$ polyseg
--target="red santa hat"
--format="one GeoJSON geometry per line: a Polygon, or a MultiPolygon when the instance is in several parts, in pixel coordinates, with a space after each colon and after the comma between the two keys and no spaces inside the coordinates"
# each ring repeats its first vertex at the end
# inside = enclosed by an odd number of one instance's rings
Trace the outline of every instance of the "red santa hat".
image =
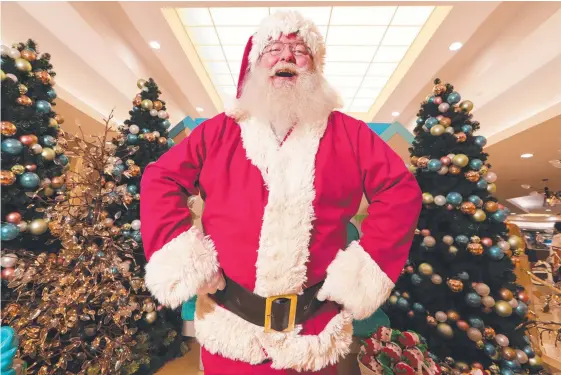
{"type": "Polygon", "coordinates": [[[279,11],[264,20],[255,34],[250,37],[245,48],[240,71],[237,90],[237,99],[241,96],[244,81],[247,74],[257,62],[266,46],[273,40],[277,40],[283,35],[297,34],[310,49],[316,71],[323,72],[326,50],[324,39],[316,25],[310,20],[305,19],[301,14],[295,11],[279,11]]]}

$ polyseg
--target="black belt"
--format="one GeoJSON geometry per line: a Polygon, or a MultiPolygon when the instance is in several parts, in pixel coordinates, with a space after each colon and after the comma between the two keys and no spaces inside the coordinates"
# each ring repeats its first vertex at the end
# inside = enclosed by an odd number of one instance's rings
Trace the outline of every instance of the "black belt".
{"type": "Polygon", "coordinates": [[[229,278],[225,276],[226,286],[223,290],[209,296],[216,302],[241,318],[255,325],[264,327],[265,332],[273,331],[282,332],[287,332],[293,330],[296,325],[302,323],[312,316],[324,303],[316,299],[317,294],[323,284],[323,281],[304,290],[303,294],[299,295],[294,294],[290,295],[273,296],[268,298],[262,297],[251,292],[229,278]]]}

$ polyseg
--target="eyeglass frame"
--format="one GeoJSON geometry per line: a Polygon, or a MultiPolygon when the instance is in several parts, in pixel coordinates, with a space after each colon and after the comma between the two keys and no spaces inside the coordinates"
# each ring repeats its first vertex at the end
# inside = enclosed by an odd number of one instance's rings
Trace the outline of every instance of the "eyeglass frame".
{"type": "Polygon", "coordinates": [[[263,55],[267,53],[271,54],[273,56],[278,56],[282,54],[286,48],[287,45],[289,45],[290,50],[292,54],[296,57],[304,56],[308,56],[312,57],[312,52],[311,50],[305,43],[301,42],[296,43],[288,42],[275,41],[270,43],[264,48],[262,54],[260,55],[263,55]],[[282,50],[280,50],[277,54],[273,54],[271,50],[266,50],[275,44],[282,44],[283,46],[282,50]],[[306,54],[296,54],[294,48],[299,45],[303,45],[306,49],[306,54]]]}

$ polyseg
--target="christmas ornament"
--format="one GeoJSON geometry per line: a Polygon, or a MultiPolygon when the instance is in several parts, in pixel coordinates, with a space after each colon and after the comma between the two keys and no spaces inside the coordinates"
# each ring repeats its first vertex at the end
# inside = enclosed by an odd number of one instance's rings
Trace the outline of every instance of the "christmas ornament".
{"type": "Polygon", "coordinates": [[[513,310],[511,306],[505,301],[497,301],[495,304],[495,311],[499,316],[503,317],[507,317],[511,315],[513,310]]]}
{"type": "Polygon", "coordinates": [[[153,109],[150,110],[150,115],[154,117],[156,117],[158,114],[158,110],[157,110],[153,108],[153,109]]]}
{"type": "Polygon", "coordinates": [[[55,151],[51,148],[46,147],[42,149],[41,155],[43,158],[44,159],[48,161],[52,161],[54,159],[56,155],[55,151]]]}
{"type": "Polygon", "coordinates": [[[469,112],[473,109],[473,105],[474,106],[472,102],[468,100],[464,100],[466,101],[462,101],[459,105],[460,109],[464,112],[469,112]]]}
{"type": "Polygon", "coordinates": [[[19,84],[18,87],[20,95],[24,95],[28,92],[28,88],[24,85],[23,84],[19,84]]]}
{"type": "Polygon", "coordinates": [[[486,220],[486,215],[484,211],[480,209],[478,209],[474,212],[473,217],[473,219],[477,222],[482,222],[486,220]]]}
{"type": "Polygon", "coordinates": [[[457,142],[460,143],[465,142],[467,138],[466,134],[462,132],[461,132],[453,134],[455,137],[457,142]]]}
{"type": "Polygon", "coordinates": [[[452,159],[452,163],[457,166],[460,167],[464,167],[468,164],[469,160],[467,156],[463,154],[456,154],[452,159]]]}
{"type": "Polygon", "coordinates": [[[440,105],[439,103],[438,109],[440,112],[445,113],[449,110],[450,106],[448,103],[441,103],[440,105]]]}
{"type": "Polygon", "coordinates": [[[481,296],[485,296],[489,295],[490,291],[490,290],[489,286],[483,283],[476,283],[474,287],[475,291],[481,296]]]}
{"type": "Polygon", "coordinates": [[[26,72],[30,72],[32,69],[30,62],[25,59],[21,58],[16,58],[15,61],[15,66],[19,71],[26,72]]]}
{"type": "Polygon", "coordinates": [[[150,111],[153,107],[153,103],[152,101],[148,99],[143,99],[141,103],[141,107],[145,110],[150,111]]]}
{"type": "Polygon", "coordinates": [[[46,135],[41,137],[41,144],[44,146],[51,147],[55,145],[56,143],[56,142],[55,138],[49,135],[46,135]]]}
{"type": "Polygon", "coordinates": [[[462,202],[460,209],[464,214],[473,215],[476,211],[476,207],[474,203],[467,201],[469,202],[462,202]]]}
{"type": "Polygon", "coordinates": [[[438,206],[442,206],[446,204],[446,198],[444,196],[440,195],[439,195],[435,197],[434,198],[434,203],[438,206]]]}
{"type": "Polygon", "coordinates": [[[463,290],[463,282],[457,279],[449,279],[447,282],[448,287],[454,292],[459,292],[463,290]]]}
{"type": "Polygon", "coordinates": [[[140,128],[137,125],[133,124],[129,126],[129,132],[132,134],[138,134],[140,132],[140,128]]]}
{"type": "Polygon", "coordinates": [[[524,291],[520,291],[517,296],[517,297],[521,302],[526,303],[529,301],[529,295],[524,291]]]}
{"type": "Polygon", "coordinates": [[[37,56],[35,52],[31,50],[27,49],[26,49],[21,52],[21,57],[29,61],[33,61],[35,60],[37,56]]]}
{"type": "Polygon", "coordinates": [[[8,186],[13,184],[16,180],[16,175],[11,171],[2,170],[1,173],[1,185],[4,186],[8,186]]]}
{"type": "Polygon", "coordinates": [[[47,113],[51,111],[51,104],[48,102],[44,100],[38,100],[36,103],[36,108],[39,113],[47,113]]]}
{"type": "Polygon", "coordinates": [[[446,313],[445,313],[442,311],[438,311],[435,313],[435,317],[438,322],[446,322],[448,318],[446,313]]]}
{"type": "Polygon", "coordinates": [[[63,124],[65,120],[64,119],[62,115],[58,114],[56,114],[54,118],[58,124],[63,124]]]}
{"type": "Polygon", "coordinates": [[[22,217],[20,213],[13,211],[15,212],[11,212],[6,215],[6,221],[13,224],[17,224],[16,225],[21,221],[22,217]]]}
{"type": "Polygon", "coordinates": [[[420,285],[422,283],[422,279],[420,275],[414,273],[414,274],[411,275],[411,281],[413,285],[420,285]]]}
{"type": "Polygon", "coordinates": [[[7,121],[2,121],[1,124],[1,134],[5,136],[12,136],[16,134],[17,130],[16,126],[11,122],[7,121]]]}
{"type": "Polygon", "coordinates": [[[435,246],[436,242],[435,238],[431,236],[427,236],[423,239],[423,243],[426,247],[430,248],[435,246]]]}
{"type": "Polygon", "coordinates": [[[458,250],[458,248],[454,246],[450,246],[448,250],[448,253],[453,256],[457,254],[458,250]]]}
{"type": "Polygon", "coordinates": [[[67,156],[65,155],[60,155],[57,160],[62,166],[66,166],[69,162],[69,160],[67,156]]]}
{"type": "Polygon", "coordinates": [[[137,82],[137,86],[139,89],[143,89],[145,86],[147,82],[147,81],[143,79],[139,79],[137,82]]]}
{"type": "Polygon", "coordinates": [[[509,248],[514,250],[519,249],[524,247],[524,243],[522,239],[518,236],[514,235],[510,235],[508,239],[509,248]]]}
{"type": "Polygon", "coordinates": [[[161,124],[164,129],[168,129],[171,125],[171,122],[169,120],[165,119],[161,124]]]}
{"type": "Polygon", "coordinates": [[[433,271],[433,269],[431,265],[427,263],[423,263],[419,265],[418,269],[421,274],[425,276],[429,276],[432,275],[433,271]]]}
{"type": "Polygon", "coordinates": [[[1,267],[6,268],[14,268],[17,263],[18,259],[17,255],[13,254],[4,254],[0,259],[0,263],[1,267]]]}
{"type": "Polygon", "coordinates": [[[3,268],[1,272],[1,276],[0,276],[2,280],[6,280],[8,281],[12,279],[15,271],[14,268],[3,268]]]}
{"type": "Polygon", "coordinates": [[[479,330],[485,329],[484,328],[484,323],[482,319],[474,316],[475,317],[469,317],[468,320],[470,325],[475,328],[479,330]]]}
{"type": "Polygon", "coordinates": [[[464,174],[467,180],[472,182],[476,182],[479,181],[480,177],[480,176],[479,172],[475,171],[469,171],[464,174]]]}
{"type": "Polygon", "coordinates": [[[128,134],[127,137],[127,144],[133,145],[138,143],[138,139],[139,139],[138,135],[134,134],[128,134]]]}
{"type": "Polygon", "coordinates": [[[23,150],[23,145],[19,140],[13,139],[6,139],[2,141],[1,146],[1,151],[11,155],[19,155],[23,150]]]}
{"type": "Polygon", "coordinates": [[[508,337],[502,334],[497,334],[495,337],[495,341],[498,345],[502,347],[506,347],[509,345],[509,341],[508,337]]]}
{"type": "Polygon", "coordinates": [[[468,249],[471,254],[474,255],[478,256],[482,254],[484,250],[482,245],[478,243],[471,243],[468,245],[468,249]]]}
{"type": "Polygon", "coordinates": [[[463,198],[462,197],[459,193],[455,192],[450,192],[446,197],[447,203],[457,206],[461,204],[463,198]]]}
{"type": "Polygon", "coordinates": [[[475,136],[474,138],[474,142],[477,146],[482,147],[486,146],[487,140],[485,137],[481,136],[475,136]]]}
{"type": "Polygon", "coordinates": [[[158,100],[153,102],[153,108],[159,111],[160,110],[163,108],[163,103],[160,101],[158,100]]]}
{"type": "Polygon", "coordinates": [[[471,293],[467,293],[465,297],[465,301],[468,305],[472,307],[476,307],[480,306],[481,302],[481,298],[478,294],[474,292],[469,292],[471,293]]]}
{"type": "Polygon", "coordinates": [[[516,359],[519,363],[523,364],[527,363],[529,359],[525,352],[519,349],[517,349],[515,350],[516,354],[516,359]]]}
{"type": "Polygon", "coordinates": [[[437,83],[433,88],[433,93],[436,95],[440,95],[446,92],[446,86],[440,83],[437,83]]]}
{"type": "Polygon", "coordinates": [[[140,173],[140,167],[136,165],[130,165],[129,168],[128,173],[129,171],[130,175],[134,177],[139,175],[140,173]]]}
{"type": "Polygon", "coordinates": [[[456,92],[453,92],[449,94],[447,98],[447,102],[452,105],[457,103],[460,102],[461,98],[460,94],[456,92]]]}
{"type": "Polygon", "coordinates": [[[492,201],[487,201],[484,206],[484,207],[487,212],[493,213],[497,211],[498,209],[498,205],[496,202],[492,201]]]}
{"type": "Polygon", "coordinates": [[[165,120],[166,118],[167,120],[169,116],[167,112],[163,110],[160,110],[158,113],[158,117],[165,120]]]}
{"type": "Polygon", "coordinates": [[[502,251],[506,251],[510,249],[510,243],[502,240],[498,242],[497,245],[502,251]]]}
{"type": "Polygon", "coordinates": [[[427,165],[427,169],[430,171],[434,172],[439,170],[441,168],[442,164],[440,160],[436,159],[430,159],[427,165]]]}
{"type": "Polygon", "coordinates": [[[168,137],[167,142],[168,148],[170,148],[174,146],[175,145],[175,141],[173,139],[169,138],[168,137]]]}
{"type": "Polygon", "coordinates": [[[501,210],[499,210],[491,215],[491,219],[496,222],[503,222],[506,220],[507,216],[505,212],[501,210]]]}
{"type": "Polygon", "coordinates": [[[440,175],[446,175],[448,173],[449,169],[447,166],[442,166],[440,170],[437,173],[440,175]]]}
{"type": "Polygon", "coordinates": [[[453,237],[449,235],[444,235],[442,239],[443,242],[448,245],[452,245],[454,243],[454,239],[453,237]]]}
{"type": "Polygon", "coordinates": [[[486,188],[489,193],[495,193],[496,191],[496,185],[492,183],[489,183],[486,188]]]}
{"type": "Polygon", "coordinates": [[[451,125],[451,119],[447,117],[441,117],[443,118],[439,119],[439,124],[443,126],[445,128],[451,125]]]}
{"type": "Polygon", "coordinates": [[[56,189],[57,189],[63,186],[65,181],[64,176],[56,176],[55,178],[54,176],[51,182],[51,186],[56,189]]]}
{"type": "Polygon", "coordinates": [[[456,235],[455,241],[459,244],[465,245],[466,244],[469,242],[469,238],[467,236],[463,235],[458,235],[457,237],[456,235]]]}
{"type": "Polygon", "coordinates": [[[56,91],[52,88],[47,91],[47,95],[50,100],[52,100],[56,99],[57,95],[56,91]]]}
{"type": "Polygon", "coordinates": [[[436,285],[440,285],[442,282],[442,278],[441,276],[437,274],[433,274],[431,277],[431,282],[436,285]]]}
{"type": "Polygon", "coordinates": [[[437,326],[437,331],[441,337],[443,337],[445,339],[449,339],[453,338],[453,330],[451,326],[445,323],[439,323],[437,326]]]}
{"type": "Polygon", "coordinates": [[[472,126],[467,124],[466,124],[461,127],[463,133],[464,132],[466,134],[470,134],[473,130],[472,126]]]}
{"type": "Polygon", "coordinates": [[[475,342],[479,341],[483,338],[482,337],[481,331],[476,328],[470,327],[472,328],[468,328],[467,333],[468,338],[472,341],[475,342]]]}
{"type": "Polygon", "coordinates": [[[423,192],[422,197],[423,204],[428,204],[426,205],[433,203],[434,199],[432,195],[433,194],[428,193],[424,193],[423,192]]]}
{"type": "Polygon", "coordinates": [[[423,169],[427,167],[429,160],[427,157],[421,157],[417,159],[417,164],[416,162],[417,167],[421,168],[423,169]]]}
{"type": "Polygon", "coordinates": [[[44,233],[48,230],[48,226],[47,222],[43,219],[35,219],[33,220],[32,220],[29,226],[29,231],[34,235],[40,235],[44,233]]]}
{"type": "Polygon", "coordinates": [[[448,172],[453,175],[459,175],[461,172],[461,167],[455,165],[451,165],[448,169],[448,172]]]}
{"type": "Polygon", "coordinates": [[[434,327],[438,324],[435,318],[434,317],[429,315],[428,317],[427,315],[427,324],[429,324],[429,325],[434,327]]]}
{"type": "Polygon", "coordinates": [[[477,188],[481,190],[486,190],[488,185],[487,181],[483,180],[485,179],[480,179],[477,183],[477,188]]]}
{"type": "Polygon", "coordinates": [[[16,99],[16,102],[21,105],[26,106],[30,106],[32,103],[32,99],[25,95],[22,95],[16,99]]]}
{"type": "Polygon", "coordinates": [[[506,301],[509,301],[514,297],[512,291],[509,291],[511,290],[505,288],[501,288],[499,291],[499,295],[501,298],[502,299],[506,301]]]}
{"type": "Polygon", "coordinates": [[[495,302],[494,298],[488,295],[482,297],[482,303],[485,307],[490,308],[494,306],[495,306],[495,302]]]}
{"type": "Polygon", "coordinates": [[[0,225],[1,239],[3,241],[9,241],[14,239],[18,236],[19,232],[19,230],[17,226],[11,223],[3,223],[0,225]]]}
{"type": "MultiPolygon", "coordinates": [[[[518,304],[515,309],[516,314],[520,316],[521,317],[525,317],[528,313],[528,307],[524,302],[520,301],[518,301],[518,304]]],[[[515,301],[517,300],[512,299],[515,301]]]]}
{"type": "Polygon", "coordinates": [[[19,183],[23,188],[28,189],[34,189],[38,187],[40,182],[40,179],[38,175],[32,172],[27,172],[23,174],[22,174],[19,179],[19,183]]]}
{"type": "Polygon", "coordinates": [[[494,260],[499,260],[503,258],[504,257],[504,253],[502,249],[498,246],[494,245],[487,249],[487,253],[490,258],[494,260]]]}

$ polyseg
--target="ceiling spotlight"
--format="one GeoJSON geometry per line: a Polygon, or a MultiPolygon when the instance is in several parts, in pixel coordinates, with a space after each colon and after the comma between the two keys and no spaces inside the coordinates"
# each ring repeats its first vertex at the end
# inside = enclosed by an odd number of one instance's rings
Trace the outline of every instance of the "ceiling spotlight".
{"type": "Polygon", "coordinates": [[[449,50],[452,51],[456,51],[462,48],[463,44],[460,42],[454,42],[449,46],[449,50]]]}
{"type": "Polygon", "coordinates": [[[523,184],[520,186],[524,189],[530,189],[531,187],[532,186],[527,184],[523,184]]]}
{"type": "Polygon", "coordinates": [[[545,211],[550,212],[551,212],[551,209],[545,209],[545,211]]]}
{"type": "Polygon", "coordinates": [[[395,111],[397,112],[392,112],[392,116],[395,117],[399,116],[400,114],[400,112],[399,112],[395,111]]]}
{"type": "Polygon", "coordinates": [[[200,113],[204,111],[205,110],[201,107],[196,107],[196,111],[200,113]]]}
{"type": "Polygon", "coordinates": [[[534,156],[533,154],[529,153],[524,153],[526,154],[521,154],[520,157],[523,158],[530,158],[534,156]]]}
{"type": "Polygon", "coordinates": [[[161,48],[160,43],[156,41],[151,41],[149,44],[151,48],[155,49],[157,50],[161,48]]]}

